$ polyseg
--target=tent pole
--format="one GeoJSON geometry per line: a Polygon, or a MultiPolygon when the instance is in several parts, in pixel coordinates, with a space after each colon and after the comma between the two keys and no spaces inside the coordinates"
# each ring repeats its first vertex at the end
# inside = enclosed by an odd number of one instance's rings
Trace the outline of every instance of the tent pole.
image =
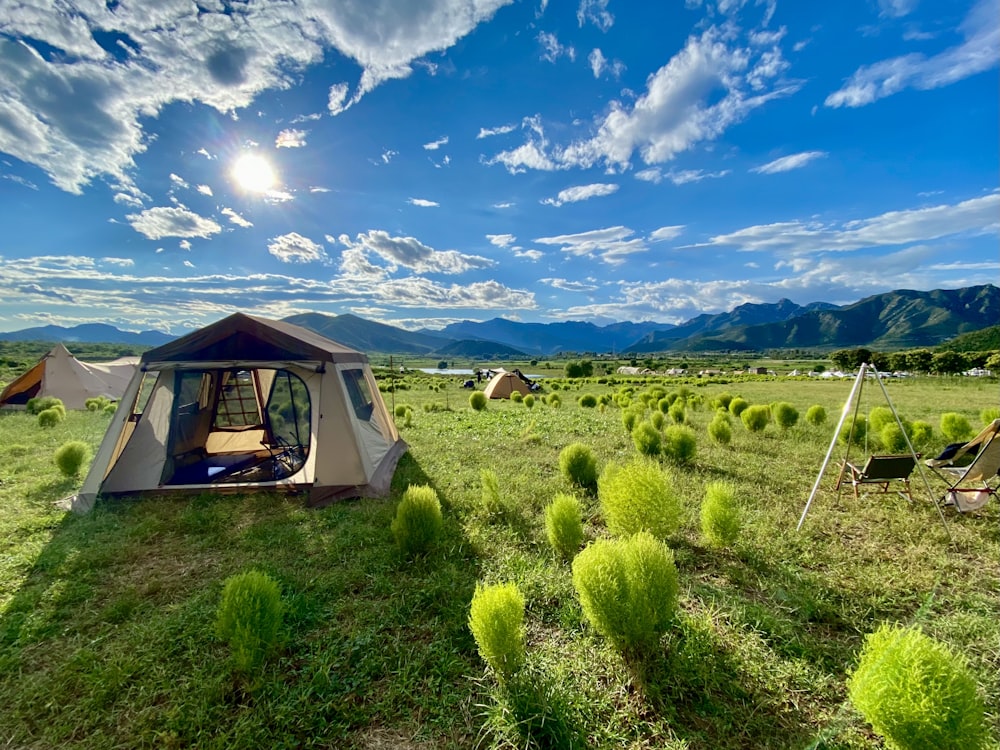
{"type": "Polygon", "coordinates": [[[862,382],[863,382],[867,365],[863,362],[849,396],[842,409],[841,415],[822,466],[818,474],[804,510],[796,527],[796,531],[800,530],[815,496],[832,455],[839,435],[848,413],[862,382]]]}
{"type": "Polygon", "coordinates": [[[927,492],[929,498],[934,505],[936,509],[949,542],[952,543],[952,539],[948,525],[941,509],[940,505],[935,498],[931,489],[925,472],[922,465],[898,414],[892,402],[888,392],[876,368],[874,370],[876,379],[885,397],[886,401],[896,420],[898,426],[905,440],[910,453],[913,458],[927,492]]]}

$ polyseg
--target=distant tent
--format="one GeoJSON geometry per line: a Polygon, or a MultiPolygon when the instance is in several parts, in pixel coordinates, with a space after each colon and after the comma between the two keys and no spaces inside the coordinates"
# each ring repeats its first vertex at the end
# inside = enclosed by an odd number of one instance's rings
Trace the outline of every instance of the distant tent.
{"type": "Polygon", "coordinates": [[[531,389],[525,378],[518,371],[510,372],[502,370],[496,373],[487,385],[484,390],[485,395],[491,399],[498,399],[509,398],[515,391],[526,395],[530,393],[531,389]]]}
{"type": "Polygon", "coordinates": [[[0,407],[17,409],[24,407],[32,397],[58,397],[67,409],[85,409],[87,399],[103,396],[112,400],[120,399],[136,369],[139,357],[127,357],[104,363],[88,363],[79,361],[61,342],[40,359],[35,365],[12,382],[0,394],[0,407]]]}
{"type": "Polygon", "coordinates": [[[98,496],[258,490],[308,492],[309,505],[324,504],[338,498],[387,495],[397,462],[406,448],[380,395],[367,356],[293,324],[238,313],[145,353],[106,433],[80,493],[69,500],[72,509],[89,511],[98,496]]]}

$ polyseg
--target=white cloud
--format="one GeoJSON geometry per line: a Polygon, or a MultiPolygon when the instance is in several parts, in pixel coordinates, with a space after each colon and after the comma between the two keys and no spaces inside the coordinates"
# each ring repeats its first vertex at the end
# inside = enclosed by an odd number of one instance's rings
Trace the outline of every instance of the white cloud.
{"type": "Polygon", "coordinates": [[[440,204],[434,201],[424,199],[414,198],[410,198],[407,202],[412,205],[416,206],[425,207],[438,207],[440,204]]]}
{"type": "Polygon", "coordinates": [[[536,262],[544,257],[544,253],[535,249],[523,250],[514,248],[512,251],[515,257],[525,258],[533,262],[536,262]]]}
{"type": "Polygon", "coordinates": [[[730,174],[732,170],[722,170],[715,172],[707,172],[703,170],[668,170],[665,174],[660,167],[651,167],[634,173],[637,179],[658,184],[665,179],[678,186],[712,178],[720,178],[730,174]]]}
{"type": "Polygon", "coordinates": [[[563,278],[543,278],[538,280],[560,290],[574,292],[589,292],[594,291],[600,287],[589,281],[584,282],[568,280],[563,278]]]}
{"type": "Polygon", "coordinates": [[[275,148],[299,148],[307,145],[306,139],[308,131],[297,129],[285,129],[280,131],[276,138],[275,143],[275,148]]]}
{"type": "Polygon", "coordinates": [[[331,86],[329,90],[328,101],[328,110],[331,115],[335,116],[344,111],[346,98],[349,91],[349,87],[347,83],[339,83],[331,86]]]}
{"type": "Polygon", "coordinates": [[[752,168],[751,172],[763,174],[771,174],[789,171],[803,167],[815,160],[821,158],[825,158],[828,154],[822,151],[807,151],[779,158],[758,167],[752,168]]]}
{"type": "Polygon", "coordinates": [[[994,0],[979,0],[963,21],[958,30],[965,39],[961,43],[929,57],[917,52],[884,60],[859,68],[843,87],[826,98],[825,105],[829,107],[860,107],[907,89],[928,90],[946,86],[968,77],[991,69],[1000,64],[1000,26],[994,0]]]}
{"type": "Polygon", "coordinates": [[[492,207],[499,209],[505,209],[513,207],[516,204],[513,202],[500,202],[498,203],[494,203],[492,207]]]}
{"type": "Polygon", "coordinates": [[[213,196],[213,192],[212,188],[208,185],[204,184],[199,184],[197,187],[197,192],[204,195],[209,196],[213,196]]]}
{"type": "Polygon", "coordinates": [[[576,54],[575,49],[572,45],[565,46],[561,44],[555,34],[540,32],[537,38],[542,47],[542,52],[539,59],[548,62],[555,63],[559,57],[565,56],[574,62],[576,54]]]}
{"type": "Polygon", "coordinates": [[[606,72],[617,80],[625,70],[626,66],[619,60],[607,60],[599,48],[594,48],[588,57],[592,72],[595,78],[599,78],[606,72]]]}
{"type": "Polygon", "coordinates": [[[903,17],[913,11],[917,4],[917,0],[877,0],[881,11],[881,15],[896,18],[903,17]]]}
{"type": "Polygon", "coordinates": [[[610,195],[618,191],[620,185],[609,183],[595,183],[587,185],[575,186],[560,191],[556,198],[546,198],[539,201],[543,204],[559,207],[567,203],[578,202],[592,198],[610,195]]]}
{"type": "Polygon", "coordinates": [[[227,207],[220,210],[220,213],[226,216],[232,224],[245,228],[252,227],[253,223],[243,217],[234,210],[227,207]]]}
{"type": "Polygon", "coordinates": [[[388,164],[394,157],[398,155],[398,152],[390,149],[385,149],[381,155],[381,159],[383,163],[388,164]]]}
{"type": "Polygon", "coordinates": [[[268,244],[269,253],[283,262],[288,263],[306,263],[326,260],[327,256],[322,246],[314,241],[295,232],[291,232],[271,239],[268,244]]]}
{"type": "Polygon", "coordinates": [[[505,248],[510,246],[516,241],[516,237],[511,234],[487,234],[486,238],[494,245],[501,248],[505,248]]]}
{"type": "Polygon", "coordinates": [[[674,239],[682,233],[685,228],[685,225],[673,225],[658,228],[649,234],[649,239],[653,241],[658,241],[674,239]]]}
{"type": "Polygon", "coordinates": [[[603,32],[607,32],[613,26],[614,20],[614,16],[607,10],[608,0],[580,0],[577,15],[578,24],[581,28],[585,23],[590,22],[603,32]]]}
{"type": "Polygon", "coordinates": [[[131,214],[127,216],[129,223],[136,231],[153,240],[169,237],[194,237],[207,238],[221,231],[221,226],[213,220],[199,215],[183,207],[154,207],[137,214],[131,214]]]}
{"type": "Polygon", "coordinates": [[[414,60],[449,48],[512,0],[430,0],[416,4],[381,0],[329,3],[318,0],[302,0],[298,3],[193,3],[185,2],[101,4],[80,0],[65,0],[56,13],[45,3],[22,3],[4,16],[0,53],[0,80],[4,80],[3,106],[5,127],[0,130],[0,150],[47,172],[54,185],[77,194],[98,175],[129,183],[136,155],[149,145],[141,124],[172,102],[199,102],[227,114],[249,105],[262,91],[289,87],[290,73],[320,63],[331,49],[356,62],[363,69],[352,99],[337,86],[331,87],[329,109],[334,115],[386,81],[411,75],[414,60]],[[94,40],[96,33],[120,36],[128,54],[111,57],[94,40]],[[31,45],[35,40],[57,52],[43,57],[31,45]]]}
{"type": "Polygon", "coordinates": [[[169,173],[169,178],[174,187],[185,189],[189,189],[189,185],[184,179],[173,173],[169,173]]]}
{"type": "Polygon", "coordinates": [[[533,241],[539,244],[561,246],[562,252],[577,256],[596,256],[606,263],[612,265],[618,265],[624,263],[632,253],[644,252],[648,249],[644,241],[633,237],[635,231],[623,226],[617,226],[573,234],[537,238],[533,241]]]}
{"type": "Polygon", "coordinates": [[[389,271],[395,271],[400,267],[405,267],[417,273],[432,273],[457,274],[476,268],[486,268],[494,265],[494,261],[484,257],[459,253],[454,250],[437,251],[412,237],[393,237],[383,230],[372,230],[357,236],[353,242],[345,235],[340,237],[340,242],[367,254],[378,256],[386,262],[389,271]]]}
{"type": "Polygon", "coordinates": [[[444,136],[436,140],[425,144],[422,147],[426,150],[437,150],[442,146],[448,144],[449,140],[448,136],[444,136]]]}
{"type": "Polygon", "coordinates": [[[505,125],[494,128],[481,128],[476,138],[481,139],[497,135],[507,134],[516,130],[518,126],[514,123],[509,125],[505,125]]]}

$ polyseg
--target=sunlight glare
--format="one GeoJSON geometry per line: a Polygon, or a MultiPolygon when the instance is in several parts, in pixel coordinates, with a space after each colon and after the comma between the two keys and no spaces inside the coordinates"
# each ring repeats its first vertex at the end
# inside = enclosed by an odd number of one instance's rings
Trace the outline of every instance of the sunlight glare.
{"type": "Polygon", "coordinates": [[[248,153],[239,157],[233,166],[231,174],[238,186],[242,189],[249,192],[265,193],[274,187],[276,180],[275,174],[268,160],[257,154],[248,153]]]}

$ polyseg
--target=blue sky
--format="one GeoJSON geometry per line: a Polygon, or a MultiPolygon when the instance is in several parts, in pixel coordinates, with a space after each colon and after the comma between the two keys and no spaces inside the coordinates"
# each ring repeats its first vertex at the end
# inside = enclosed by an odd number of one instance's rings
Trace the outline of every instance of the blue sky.
{"type": "Polygon", "coordinates": [[[238,310],[276,318],[299,312],[349,313],[409,328],[502,317],[531,322],[645,320],[674,323],[748,302],[848,303],[890,289],[952,288],[999,281],[1000,2],[874,0],[848,3],[734,0],[676,2],[453,0],[289,0],[285,2],[6,0],[0,14],[0,330],[94,322],[180,333],[238,310]]]}

